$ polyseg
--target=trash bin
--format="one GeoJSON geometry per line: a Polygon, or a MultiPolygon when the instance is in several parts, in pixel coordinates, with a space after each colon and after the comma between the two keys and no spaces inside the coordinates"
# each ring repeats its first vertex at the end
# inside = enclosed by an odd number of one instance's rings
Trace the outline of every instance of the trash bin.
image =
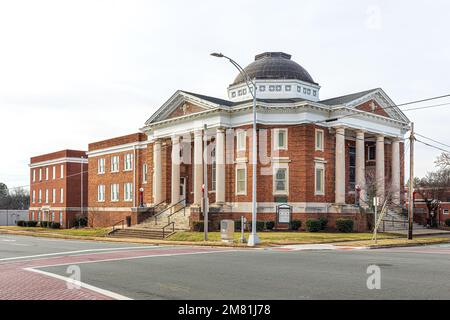
{"type": "Polygon", "coordinates": [[[127,216],[126,219],[127,227],[131,227],[131,216],[127,216]]]}

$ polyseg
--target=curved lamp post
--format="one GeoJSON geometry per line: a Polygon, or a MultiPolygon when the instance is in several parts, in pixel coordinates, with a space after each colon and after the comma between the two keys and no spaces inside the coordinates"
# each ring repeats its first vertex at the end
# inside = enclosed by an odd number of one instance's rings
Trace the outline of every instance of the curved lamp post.
{"type": "Polygon", "coordinates": [[[256,232],[257,210],[256,200],[257,164],[257,140],[256,117],[256,85],[255,80],[251,80],[247,73],[237,62],[221,53],[211,53],[212,56],[220,58],[225,58],[236,67],[241,74],[244,78],[247,86],[253,98],[253,116],[252,157],[252,223],[252,229],[249,238],[248,242],[248,246],[253,246],[261,242],[256,232]]]}

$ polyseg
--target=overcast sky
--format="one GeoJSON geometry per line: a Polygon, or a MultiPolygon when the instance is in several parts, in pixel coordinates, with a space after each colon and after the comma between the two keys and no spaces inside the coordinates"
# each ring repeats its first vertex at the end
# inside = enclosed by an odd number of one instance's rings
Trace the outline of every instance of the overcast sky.
{"type": "MultiPolygon", "coordinates": [[[[67,148],[86,150],[88,143],[138,131],[150,115],[178,89],[226,98],[226,89],[237,73],[230,63],[208,56],[211,51],[221,51],[244,65],[250,64],[256,54],[266,51],[283,51],[292,55],[292,59],[301,64],[322,87],[319,97],[323,99],[381,86],[397,104],[450,93],[450,44],[448,40],[450,29],[450,3],[444,0],[422,1],[334,1],[263,1],[162,1],[64,0],[46,1],[0,0],[0,122],[1,138],[0,181],[11,187],[29,184],[28,162],[31,156],[67,148]]],[[[436,108],[407,112],[407,116],[415,123],[417,132],[450,145],[450,105],[436,108]]],[[[416,143],[416,171],[419,176],[433,168],[438,151],[416,143]]],[[[421,104],[426,105],[449,102],[449,98],[421,104]]]]}

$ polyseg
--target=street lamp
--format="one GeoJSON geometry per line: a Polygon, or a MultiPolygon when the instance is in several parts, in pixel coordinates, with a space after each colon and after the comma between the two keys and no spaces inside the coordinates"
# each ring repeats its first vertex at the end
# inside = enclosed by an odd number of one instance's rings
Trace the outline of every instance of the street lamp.
{"type": "Polygon", "coordinates": [[[220,58],[225,58],[236,67],[240,73],[244,78],[247,86],[253,98],[253,119],[252,156],[252,222],[252,230],[248,242],[248,246],[254,246],[260,242],[259,238],[256,232],[257,209],[256,200],[257,162],[257,140],[256,117],[256,84],[255,79],[252,81],[245,70],[234,60],[226,56],[221,53],[211,53],[211,57],[212,56],[220,58]]]}

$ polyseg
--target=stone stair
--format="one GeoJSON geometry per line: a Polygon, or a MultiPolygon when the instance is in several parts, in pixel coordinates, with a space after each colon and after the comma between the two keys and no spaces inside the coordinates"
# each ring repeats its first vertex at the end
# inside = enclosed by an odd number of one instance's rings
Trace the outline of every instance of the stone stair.
{"type": "MultiPolygon", "coordinates": [[[[395,231],[404,230],[408,229],[408,220],[407,216],[402,215],[397,212],[392,210],[388,210],[379,227],[378,231],[381,232],[390,232],[395,231]]],[[[419,224],[415,223],[413,225],[413,230],[418,230],[425,229],[425,227],[419,224]]]]}
{"type": "MultiPolygon", "coordinates": [[[[189,224],[190,208],[183,204],[179,204],[167,210],[163,211],[155,217],[151,217],[141,223],[136,227],[147,229],[155,230],[159,230],[165,226],[170,222],[174,222],[174,229],[179,231],[184,230],[189,230],[189,224]]],[[[168,227],[165,229],[172,229],[172,227],[168,227]]]]}
{"type": "Polygon", "coordinates": [[[133,227],[128,228],[120,229],[113,230],[109,235],[110,237],[119,238],[130,238],[153,239],[163,239],[169,237],[173,233],[171,228],[166,228],[165,233],[162,229],[145,229],[133,227]]]}

